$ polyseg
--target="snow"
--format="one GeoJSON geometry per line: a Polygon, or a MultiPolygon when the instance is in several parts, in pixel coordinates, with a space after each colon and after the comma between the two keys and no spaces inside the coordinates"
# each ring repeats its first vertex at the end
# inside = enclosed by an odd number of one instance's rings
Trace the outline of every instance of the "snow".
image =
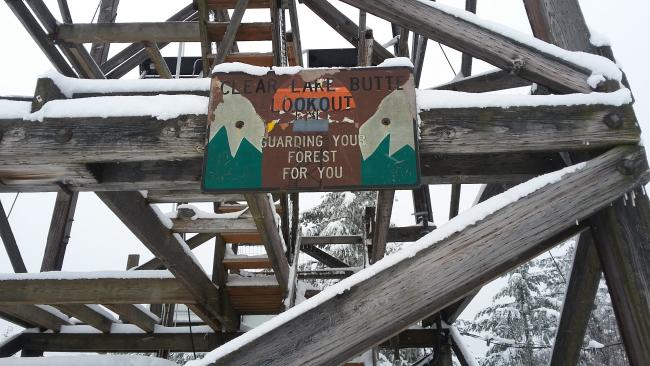
{"type": "Polygon", "coordinates": [[[0,99],[0,119],[22,119],[26,115],[30,114],[31,110],[31,102],[21,101],[6,100],[0,99]]]}
{"type": "Polygon", "coordinates": [[[38,121],[42,122],[46,118],[72,118],[95,117],[101,118],[139,116],[152,116],[159,120],[166,120],[178,117],[182,115],[207,115],[209,98],[204,96],[188,95],[156,95],[154,96],[107,96],[73,99],[54,100],[47,103],[37,112],[23,116],[24,120],[38,121]]]}
{"type": "Polygon", "coordinates": [[[413,68],[414,66],[410,59],[405,57],[396,57],[392,58],[389,58],[385,60],[376,67],[408,67],[413,68]]]}
{"type": "Polygon", "coordinates": [[[350,192],[344,192],[343,195],[343,200],[342,205],[347,206],[348,206],[353,202],[356,197],[356,196],[354,193],[350,192]]]}
{"type": "Polygon", "coordinates": [[[26,358],[4,358],[0,363],[3,366],[113,366],[117,365],[124,366],[178,366],[174,362],[158,358],[136,355],[79,355],[77,356],[54,356],[26,358]]]}
{"type": "MultiPolygon", "coordinates": [[[[234,212],[224,213],[219,213],[209,212],[203,211],[194,205],[188,204],[178,205],[177,209],[189,209],[193,211],[194,215],[190,219],[193,221],[197,219],[237,219],[249,209],[248,207],[242,210],[234,212]]],[[[177,211],[172,212],[166,214],[167,218],[177,218],[177,211]]]]}
{"type": "Polygon", "coordinates": [[[594,340],[590,340],[586,348],[589,349],[599,349],[604,348],[604,345],[601,343],[594,340]]]}
{"type": "Polygon", "coordinates": [[[592,74],[601,74],[609,79],[620,81],[622,78],[622,72],[616,64],[607,58],[583,52],[578,52],[568,51],[556,46],[543,41],[499,23],[483,19],[472,13],[455,7],[425,0],[417,0],[421,3],[466,21],[472,23],[509,38],[517,42],[528,46],[543,52],[592,71],[592,74]]]}
{"type": "Polygon", "coordinates": [[[582,163],[561,170],[543,175],[516,186],[471,208],[402,250],[381,260],[334,285],[327,288],[315,296],[275,317],[256,328],[210,352],[201,360],[189,362],[186,366],[197,366],[208,365],[229,354],[236,351],[248,343],[312,309],[322,304],[338,295],[350,290],[350,288],[374,276],[378,273],[387,270],[407,259],[415,256],[421,251],[428,248],[455,233],[460,231],[492,214],[498,210],[538,190],[545,186],[559,181],[566,175],[582,169],[586,164],[582,163]]]}
{"type": "Polygon", "coordinates": [[[90,308],[96,312],[101,314],[102,315],[106,318],[110,319],[113,323],[121,323],[121,320],[120,320],[115,317],[111,313],[101,306],[96,304],[87,304],[89,305],[85,305],[90,308]]]}
{"type": "Polygon", "coordinates": [[[603,34],[597,31],[592,28],[589,29],[590,37],[590,42],[593,46],[598,47],[612,46],[611,45],[611,43],[609,39],[603,34]]]}
{"type": "MultiPolygon", "coordinates": [[[[163,334],[172,334],[185,333],[189,334],[190,332],[190,326],[176,327],[169,327],[156,324],[154,327],[154,333],[163,334]]],[[[204,325],[198,326],[191,326],[191,332],[194,334],[199,334],[214,333],[214,330],[210,326],[204,325]]]]}
{"type": "Polygon", "coordinates": [[[115,324],[115,323],[111,325],[111,333],[128,334],[142,334],[146,333],[146,332],[137,326],[133,324],[115,324]]]}
{"type": "Polygon", "coordinates": [[[227,286],[232,287],[247,287],[270,286],[277,286],[278,284],[277,279],[273,276],[264,276],[246,277],[234,274],[230,274],[227,281],[227,286]]]}
{"type": "Polygon", "coordinates": [[[136,79],[132,80],[122,79],[116,80],[106,79],[96,80],[71,78],[63,75],[54,70],[51,70],[40,76],[43,78],[50,78],[67,98],[73,98],[74,94],[87,93],[106,93],[161,92],[209,91],[211,79],[207,78],[162,79],[136,79]]]}
{"type": "Polygon", "coordinates": [[[212,72],[215,73],[232,73],[239,72],[244,73],[255,76],[263,76],[267,74],[270,70],[270,68],[251,65],[243,63],[237,62],[233,62],[231,63],[222,63],[217,65],[213,67],[212,72]]]}
{"type": "Polygon", "coordinates": [[[544,95],[515,95],[483,93],[469,93],[440,90],[416,90],[418,110],[450,108],[488,108],[493,107],[502,108],[532,106],[563,106],[586,105],[602,105],[619,106],[632,103],[632,95],[629,89],[622,88],[614,92],[608,93],[601,93],[595,92],[588,94],[544,95]]]}
{"type": "Polygon", "coordinates": [[[102,332],[95,328],[89,325],[63,325],[60,329],[60,333],[65,334],[93,334],[102,333],[102,332]]]}
{"type": "Polygon", "coordinates": [[[171,230],[173,226],[173,222],[172,221],[168,216],[163,213],[162,212],[158,206],[154,204],[149,205],[154,211],[158,217],[161,222],[166,228],[171,230]]]}
{"type": "Polygon", "coordinates": [[[54,316],[66,321],[66,322],[70,322],[70,318],[62,312],[55,308],[49,305],[34,305],[37,307],[49,313],[54,316]]]}
{"type": "Polygon", "coordinates": [[[102,271],[80,272],[56,271],[33,273],[4,273],[0,274],[0,281],[21,280],[68,280],[91,279],[146,279],[150,278],[157,279],[175,278],[168,270],[140,270],[138,271],[102,271]]]}
{"type": "Polygon", "coordinates": [[[148,316],[156,322],[154,323],[160,323],[161,319],[155,314],[149,310],[149,308],[141,304],[134,304],[133,306],[137,308],[144,314],[148,316]]]}

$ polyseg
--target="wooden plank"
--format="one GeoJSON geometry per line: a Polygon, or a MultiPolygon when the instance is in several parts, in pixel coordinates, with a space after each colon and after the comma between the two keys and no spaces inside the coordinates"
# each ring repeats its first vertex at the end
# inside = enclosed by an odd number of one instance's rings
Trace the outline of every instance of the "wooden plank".
{"type": "Polygon", "coordinates": [[[181,281],[196,300],[193,310],[198,316],[214,329],[222,329],[231,330],[235,325],[231,320],[234,316],[232,309],[222,309],[217,288],[203,270],[188,253],[189,249],[184,241],[177,235],[173,235],[160,221],[156,213],[139,192],[97,192],[98,197],[104,202],[147,247],[156,257],[160,258],[170,271],[181,281]]]}
{"type": "MultiPolygon", "coordinates": [[[[355,47],[359,47],[359,29],[357,25],[329,2],[325,0],[304,0],[301,2],[305,5],[355,47]]],[[[376,41],[373,41],[373,54],[372,62],[376,65],[384,61],[385,59],[395,57],[376,41]]]]}
{"type": "Polygon", "coordinates": [[[78,197],[78,193],[69,191],[63,188],[57,195],[54,207],[41,266],[41,272],[50,271],[59,271],[62,269],[65,253],[69,239],[78,197]]]}
{"type": "Polygon", "coordinates": [[[112,303],[103,305],[120,316],[119,318],[137,326],[148,333],[152,333],[155,329],[155,325],[160,323],[160,318],[143,307],[137,307],[130,304],[118,304],[112,303]]]}
{"type": "Polygon", "coordinates": [[[587,327],[594,304],[601,278],[601,268],[591,231],[585,231],[579,237],[565,294],[550,361],[548,366],[573,365],[578,365],[587,327]]]}
{"type": "Polygon", "coordinates": [[[362,236],[358,235],[348,235],[344,236],[305,236],[301,237],[301,245],[316,245],[339,244],[363,244],[363,240],[362,236]]]}
{"type": "Polygon", "coordinates": [[[614,149],[588,162],[582,169],[566,174],[558,181],[551,183],[500,209],[461,231],[457,232],[412,256],[406,257],[360,282],[351,285],[349,290],[318,304],[242,346],[238,351],[224,355],[212,364],[253,364],[263,357],[269,365],[335,364],[344,362],[360,352],[394,335],[414,322],[440,310],[473,289],[545,250],[540,244],[551,239],[566,239],[566,234],[561,232],[573,230],[575,219],[582,220],[608,204],[626,191],[649,178],[644,150],[630,147],[614,149]],[[623,174],[616,168],[624,161],[636,162],[639,167],[630,174],[623,174]],[[324,337],[335,333],[337,337],[324,337]],[[429,271],[433,266],[438,270],[429,271]]]}
{"type": "Polygon", "coordinates": [[[416,226],[396,227],[389,227],[386,242],[413,242],[418,240],[422,237],[435,229],[435,226],[431,226],[415,225],[416,226]]]}
{"type": "Polygon", "coordinates": [[[521,77],[562,92],[592,92],[587,80],[592,72],[565,61],[485,28],[479,24],[465,20],[416,0],[343,0],[344,2],[362,9],[401,26],[406,26],[418,34],[447,45],[457,50],[492,64],[499,68],[517,73],[521,77]]]}
{"type": "MultiPolygon", "coordinates": [[[[92,23],[59,24],[56,40],[65,42],[80,43],[102,42],[109,43],[129,43],[146,41],[162,43],[175,42],[200,42],[199,25],[197,21],[166,21],[168,22],[124,23],[106,23],[102,24],[92,23]]],[[[234,35],[236,41],[265,41],[270,40],[270,23],[266,22],[242,23],[234,35]]],[[[206,25],[209,41],[222,41],[229,23],[223,22],[211,22],[206,25]]]]}
{"type": "Polygon", "coordinates": [[[279,223],[276,222],[274,206],[269,195],[265,194],[246,194],[245,196],[249,205],[252,214],[258,231],[261,235],[267,254],[272,264],[273,268],[274,274],[283,292],[287,291],[288,287],[289,269],[288,261],[285,255],[285,244],[278,227],[279,223]]]}
{"type": "Polygon", "coordinates": [[[4,340],[0,345],[0,358],[4,358],[12,356],[23,349],[24,343],[22,336],[23,333],[21,332],[10,337],[4,340]]]}
{"type": "Polygon", "coordinates": [[[527,86],[532,84],[528,81],[516,75],[514,75],[507,71],[501,70],[495,70],[467,77],[437,86],[431,89],[438,90],[446,90],[473,93],[478,93],[502,90],[527,86]]]}
{"type": "MultiPolygon", "coordinates": [[[[219,45],[217,52],[213,61],[216,65],[224,62],[234,43],[236,36],[239,32],[244,13],[248,4],[249,0],[237,0],[237,3],[227,27],[219,45]]],[[[207,60],[207,54],[204,54],[205,60],[207,60]]]]}
{"type": "Polygon", "coordinates": [[[88,305],[70,304],[60,304],[55,306],[55,307],[68,315],[72,316],[93,327],[104,333],[108,333],[111,331],[111,327],[114,322],[115,318],[109,318],[102,313],[97,311],[88,305]]]}
{"type": "Polygon", "coordinates": [[[446,109],[425,110],[420,113],[421,122],[421,134],[420,151],[424,154],[441,154],[448,153],[457,154],[541,151],[568,151],[587,150],[611,147],[624,144],[637,144],[640,139],[640,130],[631,105],[619,107],[596,105],[591,107],[575,107],[557,106],[543,108],[537,107],[446,109]]]}
{"type": "Polygon", "coordinates": [[[350,267],[350,265],[343,261],[320,249],[315,246],[304,246],[302,244],[300,250],[305,253],[322,263],[329,267],[335,268],[339,268],[350,267]]]}
{"type": "Polygon", "coordinates": [[[27,271],[14,235],[4,209],[0,201],[0,237],[2,240],[8,257],[15,273],[26,273],[27,271]]]}
{"type": "Polygon", "coordinates": [[[206,0],[198,0],[194,2],[197,6],[198,10],[198,16],[199,34],[201,46],[202,69],[202,73],[203,77],[209,76],[210,72],[210,68],[211,64],[208,57],[212,52],[212,44],[208,36],[207,28],[207,24],[210,19],[210,13],[208,9],[206,4],[206,0]]]}
{"type": "Polygon", "coordinates": [[[180,219],[172,219],[173,224],[172,229],[173,232],[182,233],[218,233],[223,235],[230,234],[250,234],[257,233],[257,228],[254,220],[250,218],[228,219],[219,219],[199,218],[194,220],[180,219]]]}
{"type": "Polygon", "coordinates": [[[162,56],[159,48],[156,42],[144,42],[145,51],[146,51],[149,57],[154,64],[157,72],[160,78],[171,79],[172,75],[170,70],[167,64],[162,56]]]}
{"type": "Polygon", "coordinates": [[[39,304],[93,304],[104,303],[127,304],[176,303],[195,303],[196,299],[192,295],[184,286],[182,282],[174,278],[154,278],[132,278],[66,279],[40,279],[0,280],[0,285],[3,295],[0,301],[2,305],[39,304]]]}
{"type": "Polygon", "coordinates": [[[73,22],[67,0],[57,0],[58,5],[60,10],[62,20],[66,23],[71,23],[73,22]]]}
{"type": "Polygon", "coordinates": [[[230,52],[225,59],[226,62],[237,62],[246,63],[252,65],[264,67],[269,67],[274,66],[274,56],[272,52],[240,52],[234,53],[230,52]]]}
{"type": "Polygon", "coordinates": [[[31,324],[43,329],[50,329],[58,332],[62,325],[71,325],[68,319],[64,319],[49,312],[38,306],[10,305],[2,305],[0,308],[1,313],[6,313],[26,323],[31,324]]]}
{"type": "MultiPolygon", "coordinates": [[[[97,23],[114,23],[117,14],[117,10],[119,5],[119,0],[101,0],[99,13],[97,19],[97,23]]],[[[100,65],[105,62],[108,58],[110,43],[93,43],[91,46],[91,55],[96,62],[100,65]]]]}
{"type": "Polygon", "coordinates": [[[291,42],[293,51],[293,55],[288,55],[289,59],[294,58],[295,60],[295,65],[299,66],[303,66],[302,44],[301,39],[301,35],[297,9],[296,0],[288,0],[288,6],[289,14],[291,25],[291,33],[287,32],[287,42],[289,42],[289,34],[291,34],[291,42]]]}
{"type": "Polygon", "coordinates": [[[631,365],[650,365],[650,255],[648,251],[650,243],[650,203],[642,188],[636,188],[591,219],[591,224],[594,238],[618,323],[620,333],[623,339],[628,359],[631,365]]]}
{"type": "Polygon", "coordinates": [[[222,265],[227,269],[231,270],[254,269],[272,269],[272,265],[268,257],[257,256],[253,256],[249,258],[242,256],[236,257],[225,257],[222,261],[222,265]]]}
{"type": "Polygon", "coordinates": [[[155,352],[160,349],[167,349],[173,352],[208,352],[244,333],[242,332],[204,332],[194,328],[192,334],[186,332],[186,328],[180,328],[178,332],[170,333],[138,334],[134,333],[86,334],[21,333],[22,340],[26,349],[55,352],[155,352]]]}

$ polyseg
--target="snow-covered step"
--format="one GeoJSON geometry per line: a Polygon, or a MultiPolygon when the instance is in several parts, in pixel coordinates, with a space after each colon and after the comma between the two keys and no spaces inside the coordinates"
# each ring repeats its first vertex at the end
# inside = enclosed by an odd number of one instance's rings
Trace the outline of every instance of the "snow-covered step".
{"type": "Polygon", "coordinates": [[[235,310],[244,315],[254,315],[277,314],[284,310],[282,291],[274,275],[246,277],[232,274],[228,278],[226,288],[231,302],[235,310]]]}
{"type": "Polygon", "coordinates": [[[230,255],[224,258],[223,263],[226,268],[230,270],[253,269],[271,269],[272,265],[267,255],[248,256],[244,255],[230,255]]]}

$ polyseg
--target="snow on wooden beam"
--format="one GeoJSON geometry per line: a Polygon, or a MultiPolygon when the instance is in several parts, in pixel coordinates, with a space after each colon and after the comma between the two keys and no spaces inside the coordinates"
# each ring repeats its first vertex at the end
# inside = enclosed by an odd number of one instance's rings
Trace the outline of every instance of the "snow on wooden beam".
{"type": "Polygon", "coordinates": [[[623,147],[614,149],[588,162],[534,179],[474,207],[420,240],[413,247],[394,254],[337,284],[230,343],[214,351],[201,361],[193,362],[191,366],[222,364],[253,364],[265,359],[267,365],[338,364],[398,333],[409,325],[442,309],[476,288],[547,248],[538,246],[543,242],[574,226],[576,221],[587,218],[635,186],[645,183],[650,176],[643,148],[623,147]]]}
{"type": "Polygon", "coordinates": [[[527,79],[561,92],[591,92],[596,85],[588,80],[592,74],[608,73],[608,78],[620,80],[621,74],[614,64],[594,56],[573,54],[503,26],[483,20],[469,12],[432,2],[413,0],[342,0],[345,2],[394,23],[407,27],[413,31],[430,39],[437,41],[527,79]]]}
{"type": "Polygon", "coordinates": [[[510,73],[500,69],[480,74],[474,75],[451,81],[451,82],[437,86],[431,89],[438,90],[447,90],[474,93],[478,93],[494,91],[520,87],[529,86],[530,82],[510,73]]]}

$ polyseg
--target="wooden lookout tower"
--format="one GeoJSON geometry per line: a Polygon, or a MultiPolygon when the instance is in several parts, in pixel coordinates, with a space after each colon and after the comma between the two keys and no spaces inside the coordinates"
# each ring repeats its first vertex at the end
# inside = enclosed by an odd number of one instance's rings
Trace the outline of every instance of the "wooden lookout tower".
{"type": "MultiPolygon", "coordinates": [[[[0,344],[0,356],[43,356],[43,352],[126,353],[211,352],[193,365],[352,365],[354,358],[372,349],[433,348],[435,365],[451,365],[452,351],[463,366],[474,364],[457,334],[448,329],[484,284],[568,239],[579,236],[550,364],[576,365],[601,274],[605,277],[628,359],[634,366],[650,366],[650,203],[643,188],[650,176],[627,79],[615,62],[611,47],[591,44],[590,35],[577,0],[523,0],[534,37],[523,35],[475,16],[476,0],[467,0],[464,11],[424,0],[341,0],[359,10],[359,19],[352,20],[327,0],[196,0],[161,22],[114,23],[119,0],[101,0],[96,23],[73,23],[66,0],[52,10],[41,0],[4,0],[57,70],[39,78],[34,97],[0,97],[0,192],[57,192],[40,273],[28,273],[4,209],[0,204],[0,235],[15,273],[0,274],[0,317],[27,329],[0,344]],[[361,128],[354,118],[378,122],[364,134],[383,138],[391,132],[385,160],[369,163],[383,145],[363,155],[362,163],[343,175],[333,168],[331,180],[359,173],[361,184],[284,185],[263,177],[257,185],[237,179],[254,174],[255,144],[231,138],[238,133],[282,134],[291,129],[316,136],[331,128],[331,116],[321,117],[326,108],[342,114],[336,128],[361,128]],[[74,273],[61,271],[79,192],[94,192],[155,257],[144,264],[129,256],[127,271],[74,273]],[[366,208],[365,231],[345,236],[301,236],[299,192],[343,189],[376,190],[376,205],[366,208]],[[311,11],[352,44],[352,49],[325,52],[304,65],[297,11],[311,11]],[[451,82],[429,90],[418,89],[428,42],[438,42],[462,52],[461,74],[451,82]],[[315,120],[294,113],[289,120],[262,118],[263,130],[250,131],[259,99],[234,95],[248,88],[247,77],[260,81],[256,89],[275,91],[270,110],[284,117],[313,105],[315,120]],[[395,188],[412,190],[416,225],[390,227],[395,188]],[[354,268],[321,248],[329,243],[361,247],[368,259],[366,269],[354,268]],[[202,54],[194,59],[164,58],[160,50],[172,42],[197,42],[202,54]],[[395,37],[391,45],[381,46],[366,25],[366,13],[382,19],[395,37]],[[475,207],[458,215],[461,184],[485,184],[475,207]],[[410,147],[417,168],[377,172],[403,152],[396,140],[410,147]],[[432,207],[428,185],[453,184],[450,208],[432,207]],[[305,277],[342,281],[321,291],[297,294],[297,280],[305,277]],[[210,240],[215,243],[212,274],[204,270],[191,251],[210,240]],[[329,68],[302,70],[301,66],[359,66],[336,69],[350,81],[347,89],[326,78],[329,68]],[[216,169],[205,164],[212,154],[238,154],[246,148],[253,152],[216,169]],[[307,74],[326,82],[315,89],[297,91],[292,78],[307,74]],[[362,90],[366,73],[370,83],[382,80],[397,92],[378,97],[375,91],[362,90]],[[297,268],[301,252],[316,259],[326,269],[308,272],[297,268]],[[453,220],[437,229],[429,224],[434,210],[449,210],[453,220]],[[242,325],[243,316],[277,315],[251,331],[242,325]],[[499,97],[490,92],[532,85],[530,95],[499,97]],[[266,22],[245,22],[243,16],[250,9],[268,9],[266,22]],[[471,76],[474,57],[495,66],[493,71],[471,76]],[[267,43],[269,52],[242,52],[239,46],[252,41],[267,43]],[[178,203],[174,219],[161,214],[157,204],[178,203]],[[248,256],[231,252],[238,246],[256,246],[262,255],[248,256]],[[384,258],[387,242],[406,242],[402,251],[384,258]],[[415,130],[409,135],[394,123],[405,115],[415,130]],[[212,213],[200,212],[191,203],[213,203],[212,213]],[[138,66],[143,80],[121,79],[138,66]],[[342,112],[369,107],[373,110],[349,117],[342,112]],[[108,54],[111,43],[129,44],[119,52],[108,54]],[[221,144],[215,125],[232,135],[221,144]],[[227,97],[239,100],[234,107],[222,107],[227,97]],[[392,186],[382,179],[412,181],[392,186]],[[223,127],[214,118],[233,119],[223,127]],[[349,103],[338,112],[335,101],[349,103]],[[409,68],[405,79],[399,76],[403,67],[409,68]]],[[[261,170],[281,174],[273,156],[256,158],[261,170]]],[[[297,155],[309,144],[287,138],[297,155]]],[[[310,162],[327,162],[320,150],[310,162]]]]}

